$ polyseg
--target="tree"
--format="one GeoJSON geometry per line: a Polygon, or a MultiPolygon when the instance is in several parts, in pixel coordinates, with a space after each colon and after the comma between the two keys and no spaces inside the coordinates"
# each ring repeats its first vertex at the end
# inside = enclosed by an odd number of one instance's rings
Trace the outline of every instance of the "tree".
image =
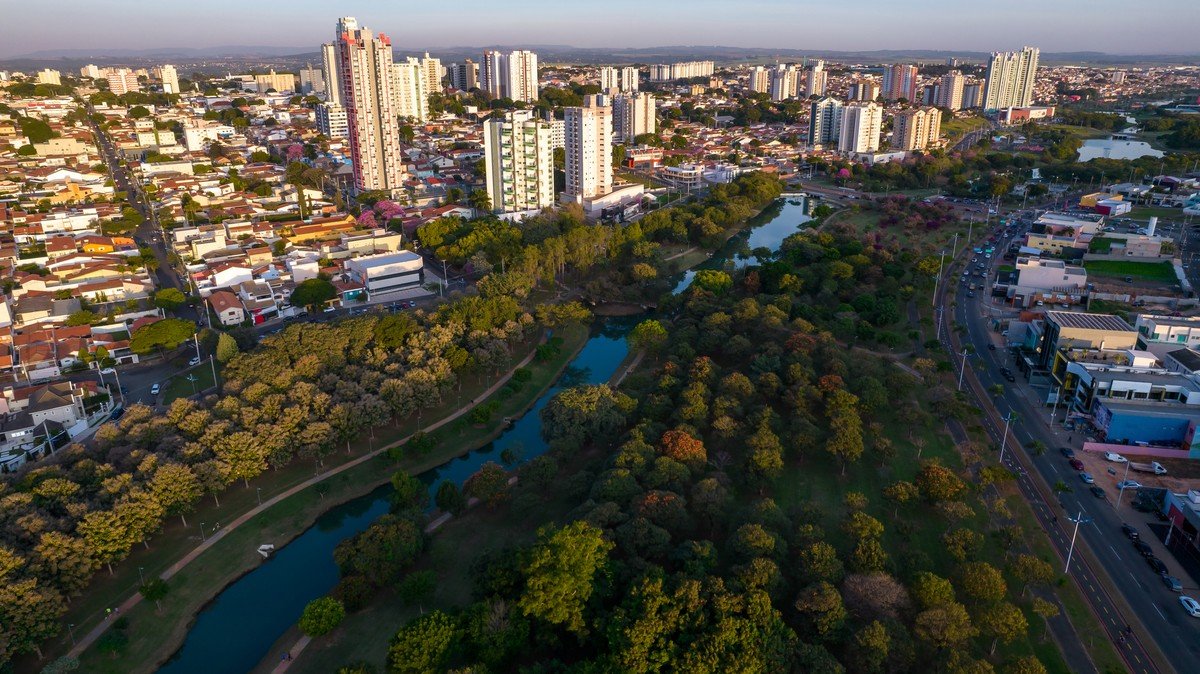
{"type": "Polygon", "coordinates": [[[154,601],[158,610],[161,611],[161,600],[168,594],[169,588],[168,584],[163,579],[155,577],[151,579],[139,587],[139,592],[147,600],[154,601]]]}
{"type": "Polygon", "coordinates": [[[726,272],[715,270],[698,270],[693,279],[694,286],[717,295],[723,294],[732,288],[733,284],[732,278],[726,272]]]}
{"type": "Polygon", "coordinates": [[[950,581],[946,579],[929,572],[923,571],[917,574],[911,585],[912,595],[921,609],[926,610],[951,603],[955,600],[954,588],[950,581]]]}
{"type": "Polygon", "coordinates": [[[391,481],[393,487],[392,502],[398,511],[409,510],[421,511],[428,502],[428,490],[425,484],[415,477],[402,470],[392,474],[391,481]]]}
{"type": "Polygon", "coordinates": [[[1019,554],[1009,566],[1009,571],[1016,579],[1022,583],[1021,593],[1023,597],[1029,585],[1034,584],[1042,585],[1050,583],[1053,579],[1055,574],[1054,568],[1047,562],[1035,556],[1028,554],[1019,554]]]}
{"type": "Polygon", "coordinates": [[[966,485],[959,476],[949,469],[934,461],[924,463],[916,480],[916,485],[926,499],[932,502],[952,500],[959,497],[966,489],[966,485]]]}
{"type": "Polygon", "coordinates": [[[615,391],[606,385],[569,387],[555,395],[540,413],[543,425],[542,434],[553,449],[569,451],[579,450],[587,440],[612,438],[625,424],[627,414],[633,410],[635,403],[629,396],[615,391]]]}
{"type": "Polygon", "coordinates": [[[832,583],[837,582],[841,579],[844,572],[843,565],[838,557],[836,549],[830,544],[824,541],[816,541],[801,549],[799,555],[803,578],[811,582],[823,581],[832,583]]]}
{"type": "Polygon", "coordinates": [[[397,592],[403,602],[409,605],[418,605],[429,598],[436,588],[437,574],[431,570],[425,570],[409,573],[397,586],[397,592]]]}
{"type": "Polygon", "coordinates": [[[652,354],[658,354],[666,344],[668,339],[668,332],[659,320],[647,319],[638,324],[630,333],[627,339],[634,350],[643,350],[652,354]]]}
{"type": "Polygon", "coordinates": [[[976,617],[976,621],[983,635],[992,637],[992,642],[989,654],[994,654],[997,644],[1001,642],[1008,644],[1025,635],[1028,629],[1028,622],[1023,612],[1016,606],[1008,602],[1000,602],[981,609],[976,617]]]}
{"type": "Polygon", "coordinates": [[[144,325],[135,330],[132,336],[130,347],[132,351],[138,354],[147,354],[155,350],[174,349],[193,336],[195,332],[195,326],[193,322],[184,319],[168,318],[144,325]]]}
{"type": "Polygon", "coordinates": [[[1032,600],[1031,604],[1031,608],[1034,613],[1043,619],[1043,641],[1048,633],[1049,629],[1048,623],[1049,619],[1058,616],[1060,612],[1058,605],[1054,603],[1035,596],[1032,600]]]}
{"type": "Polygon", "coordinates": [[[239,352],[239,350],[236,339],[231,335],[222,331],[218,336],[215,352],[216,360],[223,364],[228,364],[239,352]]]}
{"type": "Polygon", "coordinates": [[[494,462],[487,462],[481,466],[479,470],[468,478],[464,483],[462,491],[466,497],[479,499],[483,504],[494,504],[504,495],[508,486],[509,475],[500,465],[494,462]]]}
{"type": "Polygon", "coordinates": [[[477,189],[470,192],[467,197],[468,205],[480,214],[491,211],[492,207],[490,198],[486,190],[481,190],[477,189]]]}
{"type": "Polygon", "coordinates": [[[919,490],[912,482],[904,481],[897,481],[883,490],[883,496],[893,503],[895,507],[893,513],[893,517],[896,517],[901,506],[914,501],[919,497],[919,490]]]}
{"type": "Polygon", "coordinates": [[[298,623],[300,630],[309,637],[315,637],[324,635],[336,628],[345,619],[345,609],[342,603],[336,599],[327,596],[312,600],[305,607],[298,623]]]}
{"type": "Polygon", "coordinates": [[[852,642],[853,646],[849,654],[857,671],[866,672],[877,672],[882,671],[888,657],[891,644],[891,639],[885,626],[878,621],[872,621],[855,633],[852,642]]]}
{"type": "Polygon", "coordinates": [[[52,583],[64,594],[73,595],[82,591],[91,579],[97,564],[85,540],[57,531],[50,531],[42,533],[31,560],[34,572],[41,578],[52,583]]]}
{"type": "Polygon", "coordinates": [[[960,646],[978,634],[965,607],[957,602],[951,603],[925,610],[918,614],[914,621],[914,634],[920,639],[941,650],[960,646]]]}
{"type": "Polygon", "coordinates": [[[605,539],[601,530],[584,521],[577,521],[557,530],[541,529],[537,543],[530,552],[522,570],[525,578],[525,588],[519,600],[519,605],[524,614],[557,625],[563,625],[569,630],[581,635],[586,632],[583,610],[593,592],[595,577],[607,563],[613,544],[605,539]]]}
{"type": "Polygon", "coordinates": [[[966,596],[979,602],[986,603],[992,603],[1000,601],[1004,596],[1007,590],[1006,584],[1000,571],[987,562],[970,562],[963,565],[961,573],[961,588],[966,596]]]}
{"type": "Polygon", "coordinates": [[[414,561],[424,548],[424,534],[411,518],[389,514],[381,517],[377,522],[361,533],[340,543],[334,550],[334,559],[344,576],[362,576],[378,587],[382,587],[396,581],[407,567],[414,561]]]}
{"type": "MultiPolygon", "coordinates": [[[[16,581],[0,581],[0,646],[6,646],[6,650],[17,654],[35,652],[41,657],[40,643],[57,633],[62,628],[59,619],[65,611],[65,602],[54,589],[39,587],[37,579],[30,578],[16,581]]],[[[5,655],[5,651],[0,651],[0,655],[5,655]]]]}
{"type": "Polygon", "coordinates": [[[187,297],[181,290],[174,288],[166,288],[156,291],[154,297],[155,306],[171,312],[176,310],[187,302],[187,297]]]}
{"type": "Polygon", "coordinates": [[[1036,656],[1026,656],[1015,660],[1008,665],[1003,670],[1004,674],[1048,674],[1045,666],[1038,660],[1036,656]]]}
{"type": "Polygon", "coordinates": [[[388,654],[389,671],[395,674],[422,674],[447,670],[447,665],[456,647],[461,641],[462,630],[455,619],[440,611],[434,611],[410,622],[399,630],[392,638],[388,654]]]}
{"type": "Polygon", "coordinates": [[[141,119],[150,116],[150,111],[145,107],[141,105],[137,105],[129,109],[127,116],[132,119],[141,119]]]}
{"type": "Polygon", "coordinates": [[[451,481],[445,480],[439,486],[435,496],[435,503],[439,509],[457,516],[466,508],[467,502],[465,497],[457,485],[451,481]]]}
{"type": "Polygon", "coordinates": [[[661,453],[694,469],[702,468],[707,460],[707,453],[703,442],[683,430],[677,429],[665,432],[660,440],[659,446],[661,453]]]}
{"type": "Polygon", "coordinates": [[[833,585],[826,582],[819,582],[805,588],[800,594],[794,605],[811,634],[818,639],[824,640],[831,639],[836,631],[844,625],[847,614],[841,596],[833,585]]]}
{"type": "Polygon", "coordinates": [[[314,312],[329,301],[337,297],[337,288],[329,281],[322,278],[314,278],[303,281],[297,285],[290,296],[289,301],[293,306],[305,307],[314,312]]]}
{"type": "Polygon", "coordinates": [[[841,587],[841,593],[848,612],[858,620],[894,620],[907,613],[911,603],[908,590],[888,573],[871,573],[869,574],[854,574],[847,576],[841,587]]]}
{"type": "Polygon", "coordinates": [[[187,526],[185,515],[193,509],[196,501],[200,498],[202,491],[199,481],[191,469],[187,465],[176,463],[167,463],[160,466],[155,472],[150,482],[150,489],[164,509],[165,515],[179,515],[183,526],[187,526]]]}
{"type": "Polygon", "coordinates": [[[115,512],[108,510],[99,510],[88,513],[78,525],[77,530],[87,544],[97,562],[107,565],[111,575],[113,572],[112,563],[120,560],[127,556],[134,542],[130,529],[115,512]]]}

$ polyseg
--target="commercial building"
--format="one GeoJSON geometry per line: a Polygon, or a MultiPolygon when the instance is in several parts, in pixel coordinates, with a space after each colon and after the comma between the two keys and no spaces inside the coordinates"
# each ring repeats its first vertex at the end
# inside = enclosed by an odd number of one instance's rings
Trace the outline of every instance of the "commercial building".
{"type": "Polygon", "coordinates": [[[1031,121],[1052,119],[1055,114],[1055,106],[1030,106],[1028,107],[1011,107],[1001,110],[998,118],[1001,123],[1006,125],[1027,123],[1031,121]]]}
{"type": "Polygon", "coordinates": [[[535,118],[531,111],[513,111],[500,118],[489,118],[484,123],[484,141],[486,188],[494,211],[500,213],[515,213],[539,210],[554,206],[554,178],[551,123],[535,118]]]}
{"type": "Polygon", "coordinates": [[[748,85],[749,89],[755,93],[770,93],[771,81],[771,72],[768,68],[761,66],[754,66],[749,70],[748,85]]]}
{"type": "Polygon", "coordinates": [[[812,102],[811,109],[808,143],[811,148],[822,149],[827,147],[836,146],[840,134],[843,110],[845,106],[840,100],[831,97],[827,97],[812,102]]]}
{"type": "Polygon", "coordinates": [[[612,109],[602,96],[586,96],[582,107],[567,107],[565,114],[565,129],[566,135],[565,158],[566,186],[564,198],[578,203],[605,195],[612,191],[611,145],[612,127],[612,109]]]}
{"type": "Polygon", "coordinates": [[[896,113],[894,120],[892,143],[892,149],[909,151],[926,149],[937,144],[940,134],[941,109],[934,107],[922,107],[903,110],[896,113]]]}
{"type": "Polygon", "coordinates": [[[1149,344],[1169,344],[1195,348],[1200,344],[1200,317],[1177,317],[1149,314],[1139,314],[1135,322],[1140,346],[1145,349],[1149,344]]]}
{"type": "Polygon", "coordinates": [[[994,52],[989,60],[983,106],[987,110],[998,110],[1011,107],[1026,107],[1032,105],[1034,86],[1039,56],[1039,49],[1025,46],[1020,52],[994,52]]]}
{"type": "Polygon", "coordinates": [[[308,94],[317,94],[325,92],[325,84],[324,75],[322,69],[312,67],[311,64],[306,64],[299,72],[299,80],[300,84],[299,93],[308,94]]]}
{"type": "Polygon", "coordinates": [[[342,88],[342,99],[346,111],[355,191],[379,190],[395,194],[403,188],[405,173],[399,142],[399,124],[395,104],[395,73],[393,68],[391,39],[385,34],[374,35],[366,26],[360,28],[353,17],[343,17],[337,24],[336,58],[338,79],[342,88]]]}
{"type": "Polygon", "coordinates": [[[320,132],[330,138],[348,138],[349,134],[348,120],[345,108],[335,103],[329,102],[318,105],[315,110],[316,126],[320,132]]]}
{"type": "Polygon", "coordinates": [[[838,137],[838,151],[849,154],[872,153],[879,150],[882,124],[882,106],[873,102],[854,102],[846,105],[842,110],[840,131],[838,137]]]}
{"type": "Polygon", "coordinates": [[[336,43],[326,43],[321,46],[322,60],[322,68],[326,98],[326,102],[342,106],[342,85],[338,73],[338,63],[337,59],[338,49],[336,43]]]}
{"type": "Polygon", "coordinates": [[[1061,363],[1053,368],[1056,373],[1064,369],[1067,361],[1074,359],[1073,352],[1128,350],[1136,347],[1138,332],[1124,320],[1114,315],[1093,313],[1048,311],[1045,318],[1038,353],[1041,367],[1048,367],[1058,358],[1061,363]]]}
{"type": "Polygon", "coordinates": [[[405,60],[393,64],[395,101],[395,113],[402,118],[419,122],[425,121],[428,117],[428,91],[426,87],[428,80],[423,63],[414,57],[409,57],[405,60]]]}
{"type": "Polygon", "coordinates": [[[852,101],[876,101],[880,96],[881,92],[881,88],[878,82],[870,79],[860,78],[852,81],[849,88],[847,98],[852,101]]]}
{"type": "Polygon", "coordinates": [[[61,74],[59,71],[47,68],[37,72],[37,82],[41,84],[61,85],[61,74]]]}
{"type": "Polygon", "coordinates": [[[492,50],[484,51],[484,57],[480,73],[481,77],[480,87],[494,98],[508,98],[514,101],[534,102],[538,100],[539,91],[538,80],[538,57],[534,52],[523,50],[506,53],[492,50]]]}
{"type": "Polygon", "coordinates": [[[904,64],[894,64],[884,69],[883,77],[882,94],[886,100],[895,101],[902,98],[912,102],[917,101],[918,71],[916,65],[904,64]]]}
{"type": "Polygon", "coordinates": [[[370,297],[419,286],[424,282],[423,257],[410,251],[404,250],[363,256],[346,260],[344,267],[350,277],[365,288],[370,297]]]}
{"type": "Polygon", "coordinates": [[[451,64],[449,68],[449,77],[451,86],[460,91],[469,91],[473,89],[479,88],[479,65],[468,58],[462,63],[451,64]]]}
{"type": "Polygon", "coordinates": [[[963,109],[963,91],[966,80],[960,71],[952,70],[942,76],[939,87],[936,105],[955,111],[963,109]]]}
{"type": "Polygon", "coordinates": [[[813,96],[824,96],[825,94],[828,73],[824,70],[824,61],[818,60],[813,63],[808,73],[805,92],[805,97],[811,98],[813,96]]]}
{"type": "Polygon", "coordinates": [[[164,94],[176,94],[180,93],[180,86],[176,68],[172,65],[168,64],[161,67],[161,77],[164,94]]]}
{"type": "Polygon", "coordinates": [[[289,92],[294,92],[296,88],[295,80],[295,76],[290,73],[277,73],[272,69],[266,74],[258,74],[254,75],[254,79],[257,91],[261,94],[273,91],[280,93],[289,92]]]}
{"type": "Polygon", "coordinates": [[[654,96],[648,92],[636,92],[627,94],[619,94],[614,98],[613,113],[614,140],[627,144],[633,144],[637,136],[644,134],[653,134],[656,130],[656,102],[654,96]]]}
{"type": "Polygon", "coordinates": [[[106,79],[109,85],[109,89],[113,94],[120,95],[139,90],[139,84],[136,76],[133,71],[127,68],[114,68],[109,70],[106,79]]]}

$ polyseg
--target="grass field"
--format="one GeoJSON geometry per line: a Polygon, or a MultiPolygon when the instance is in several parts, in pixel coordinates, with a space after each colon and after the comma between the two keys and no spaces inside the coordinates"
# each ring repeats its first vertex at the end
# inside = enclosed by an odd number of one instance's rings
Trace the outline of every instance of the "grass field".
{"type": "Polygon", "coordinates": [[[176,398],[185,398],[193,395],[198,392],[214,387],[213,371],[208,362],[202,362],[200,365],[175,375],[168,380],[164,386],[162,405],[170,405],[176,398]],[[194,383],[187,378],[190,374],[196,378],[194,383]]]}
{"type": "Polygon", "coordinates": [[[1177,279],[1172,264],[1168,262],[1152,263],[1115,260],[1093,260],[1084,262],[1084,266],[1088,273],[1096,276],[1121,278],[1128,277],[1165,283],[1175,283],[1177,279]]]}
{"type": "Polygon", "coordinates": [[[1111,132],[1089,127],[1061,124],[1046,124],[1044,125],[1039,125],[1039,129],[1060,131],[1064,131],[1076,136],[1082,140],[1101,138],[1105,138],[1111,135],[1111,132]]]}
{"type": "Polygon", "coordinates": [[[1122,216],[1138,220],[1147,220],[1153,216],[1166,221],[1182,221],[1187,217],[1181,208],[1177,208],[1150,206],[1135,206],[1129,214],[1122,216]]]}
{"type": "Polygon", "coordinates": [[[952,139],[959,138],[969,132],[980,128],[986,126],[986,120],[979,117],[966,117],[964,118],[947,118],[942,120],[941,127],[942,133],[948,138],[952,139]]]}

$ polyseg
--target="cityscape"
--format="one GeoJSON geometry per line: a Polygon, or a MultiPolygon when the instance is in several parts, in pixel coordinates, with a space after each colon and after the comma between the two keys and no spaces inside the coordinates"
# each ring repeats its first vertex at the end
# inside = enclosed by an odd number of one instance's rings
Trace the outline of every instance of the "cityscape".
{"type": "Polygon", "coordinates": [[[627,7],[546,8],[537,20],[467,3],[452,26],[430,9],[297,4],[276,22],[220,22],[224,9],[150,8],[124,30],[68,1],[54,40],[42,7],[13,9],[0,57],[0,673],[827,672],[1182,673],[1200,668],[1200,42],[1189,45],[1200,9],[1171,1],[1155,22],[1132,16],[1119,38],[1056,6],[1018,20],[992,8],[902,8],[869,0],[859,9],[779,6],[778,24],[751,27],[738,6],[646,7],[640,22],[612,23],[627,7]],[[797,12],[830,27],[820,37],[780,37],[797,12]]]}

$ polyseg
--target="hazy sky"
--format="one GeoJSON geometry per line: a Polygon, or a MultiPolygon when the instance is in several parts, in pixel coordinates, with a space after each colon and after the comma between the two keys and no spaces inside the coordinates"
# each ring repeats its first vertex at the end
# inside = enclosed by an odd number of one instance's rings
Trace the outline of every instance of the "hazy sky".
{"type": "Polygon", "coordinates": [[[826,50],[929,49],[973,51],[1009,50],[1028,44],[1046,51],[1092,51],[1151,54],[1200,53],[1200,0],[1157,0],[1153,3],[1124,0],[643,0],[457,0],[422,2],[414,0],[187,0],[0,0],[0,57],[59,48],[157,48],[167,46],[200,47],[243,45],[312,47],[331,38],[336,17],[349,14],[377,32],[390,33],[397,48],[510,44],[562,44],[585,47],[709,45],[826,50]]]}

